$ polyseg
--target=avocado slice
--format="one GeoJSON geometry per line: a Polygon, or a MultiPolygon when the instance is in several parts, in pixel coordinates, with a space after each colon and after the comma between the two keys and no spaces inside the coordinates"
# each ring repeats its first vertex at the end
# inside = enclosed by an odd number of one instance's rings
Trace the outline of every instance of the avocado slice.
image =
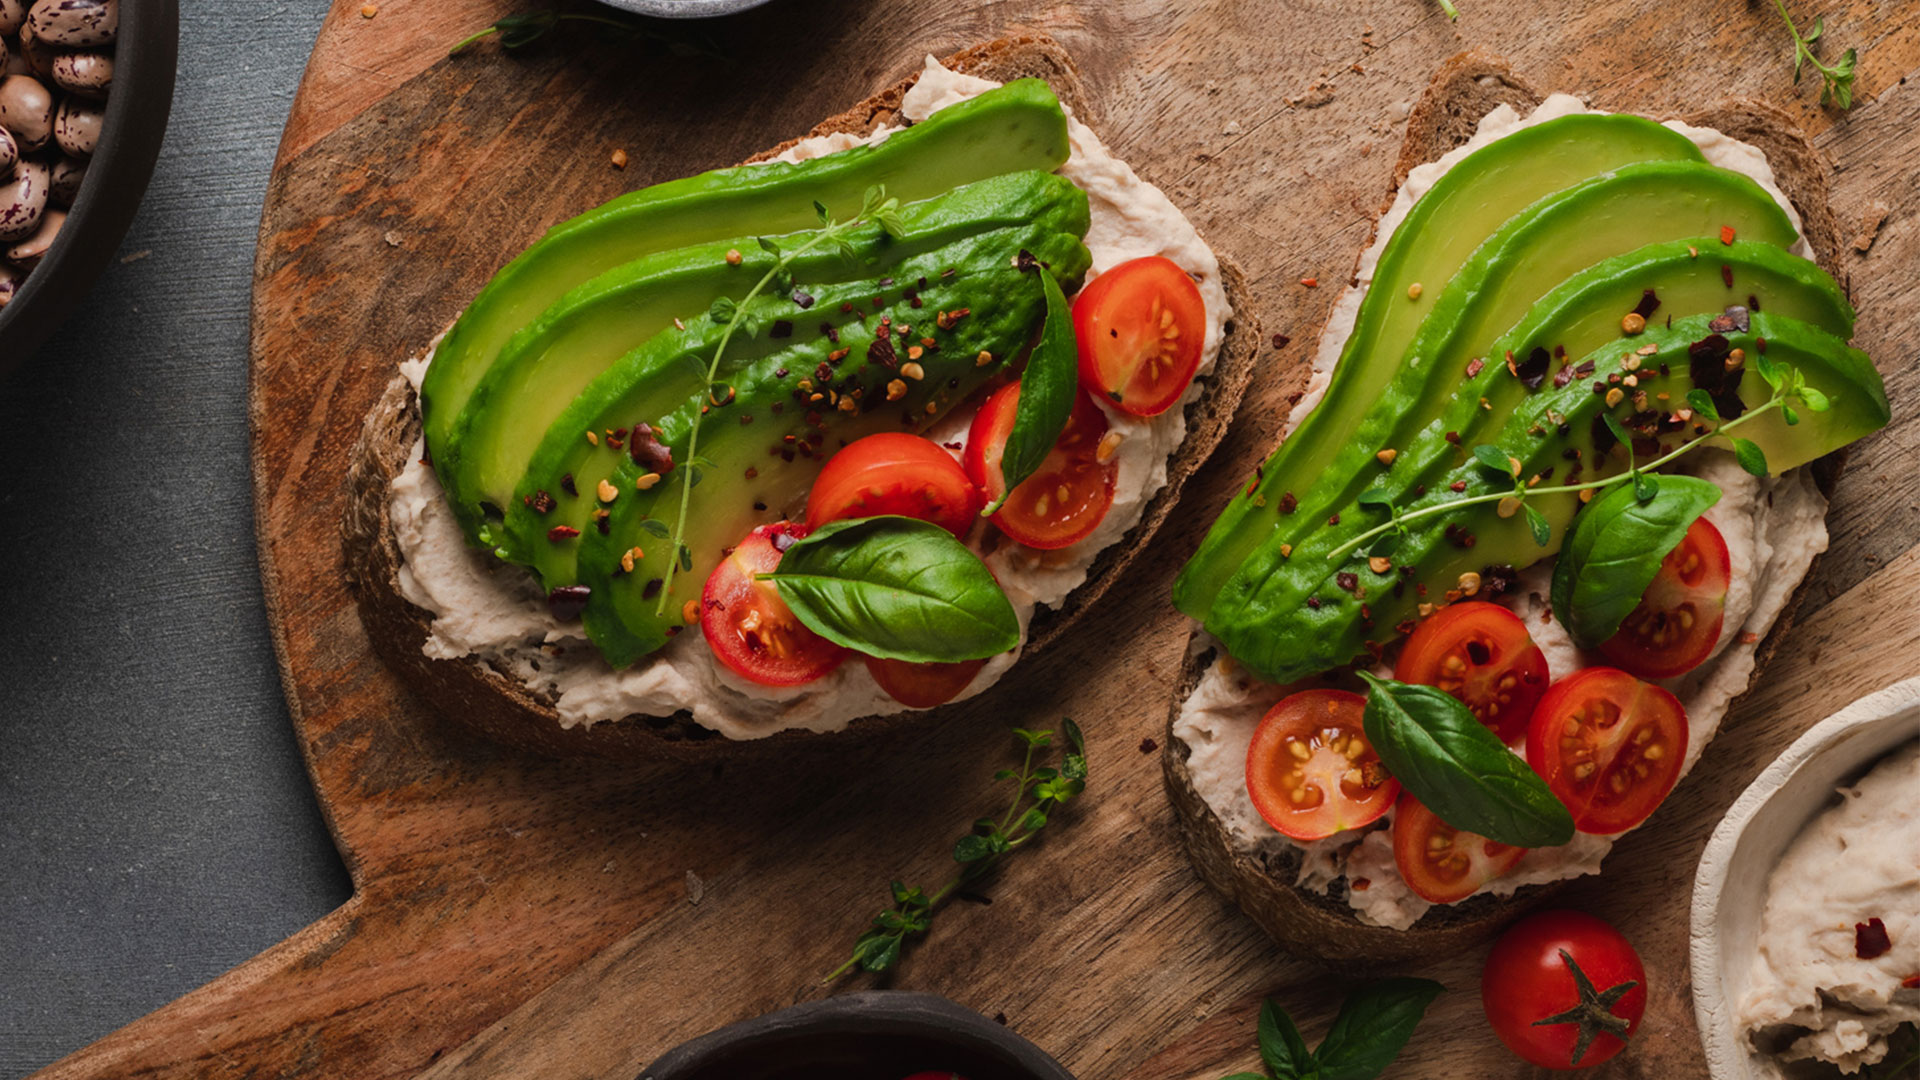
{"type": "MultiPolygon", "coordinates": [[[[873,297],[905,288],[923,305],[906,307],[921,323],[967,303],[955,298],[955,279],[998,269],[1025,246],[1043,242],[1051,232],[1078,234],[1088,210],[1085,195],[1058,175],[1031,172],[995,178],[902,210],[903,236],[872,234],[872,250],[852,259],[830,250],[808,265],[833,284],[805,284],[806,308],[784,293],[759,297],[722,357],[722,379],[731,380],[777,351],[794,384],[814,374],[838,349],[847,348],[839,327],[871,318],[873,297]],[[979,231],[963,236],[942,224],[950,218],[979,231]]],[[[628,353],[584,390],[545,432],[506,506],[507,553],[531,565],[548,589],[577,583],[577,545],[549,543],[547,535],[556,524],[587,532],[601,487],[630,456],[606,438],[640,419],[664,417],[699,392],[721,329],[703,314],[684,330],[669,330],[628,353]],[[551,508],[536,514],[534,504],[551,508]]],[[[778,424],[789,407],[800,417],[808,410],[790,400],[773,407],[746,424],[778,424]]],[[[760,267],[749,275],[757,281],[773,258],[759,252],[760,267]]]]}
{"type": "MultiPolygon", "coordinates": [[[[1323,398],[1263,464],[1261,476],[1315,477],[1359,426],[1380,388],[1391,380],[1424,320],[1438,302],[1444,289],[1484,242],[1523,209],[1553,194],[1625,166],[1652,161],[1704,162],[1704,155],[1690,139],[1665,126],[1637,116],[1584,113],[1562,117],[1516,131],[1458,160],[1416,201],[1385,245],[1323,398]]],[[[1269,494],[1257,488],[1231,500],[1175,584],[1175,604],[1191,616],[1201,618],[1225,578],[1207,569],[1237,566],[1263,532],[1255,501],[1269,494]]]]}
{"type": "MultiPolygon", "coordinates": [[[[1382,449],[1398,449],[1440,414],[1472,360],[1488,358],[1481,350],[1514,324],[1550,289],[1594,263],[1657,241],[1719,235],[1722,227],[1733,227],[1738,243],[1790,247],[1799,237],[1792,220],[1763,188],[1743,174],[1696,162],[1654,162],[1625,167],[1549,195],[1510,219],[1478,248],[1441,292],[1402,357],[1366,384],[1370,407],[1356,426],[1346,430],[1302,428],[1284,441],[1251,487],[1238,493],[1176,582],[1176,603],[1191,616],[1204,617],[1235,568],[1271,536],[1288,506],[1310,519],[1325,516],[1372,480],[1373,460],[1382,449]],[[1316,441],[1289,455],[1287,445],[1316,441]]],[[[1380,363],[1371,359],[1361,366],[1372,373],[1380,363]]]]}
{"type": "MultiPolygon", "coordinates": [[[[1599,418],[1609,410],[1644,444],[1635,453],[1644,462],[1690,438],[1712,437],[1712,424],[1670,422],[1668,410],[1682,406],[1699,370],[1716,382],[1732,349],[1742,349],[1748,359],[1735,387],[1722,387],[1747,404],[1763,403],[1771,395],[1752,358],[1763,349],[1770,360],[1804,371],[1809,383],[1832,399],[1828,412],[1801,411],[1798,425],[1789,425],[1778,410],[1737,430],[1762,448],[1774,475],[1824,455],[1884,426],[1891,417],[1883,383],[1868,356],[1816,326],[1776,314],[1751,314],[1747,330],[1730,314],[1692,316],[1650,329],[1634,351],[1609,343],[1571,368],[1579,377],[1553,380],[1526,398],[1488,442],[1521,462],[1523,477],[1541,476],[1543,488],[1625,470],[1627,453],[1599,418]],[[1604,390],[1624,383],[1630,375],[1645,399],[1628,394],[1612,407],[1604,390]]],[[[1385,510],[1352,504],[1342,507],[1339,524],[1314,528],[1264,578],[1224,591],[1206,626],[1256,677],[1283,684],[1338,667],[1409,628],[1420,603],[1442,604],[1468,572],[1488,577],[1530,565],[1555,553],[1581,503],[1573,492],[1530,496],[1529,501],[1550,523],[1549,543],[1536,545],[1523,514],[1501,518],[1494,503],[1415,521],[1394,552],[1384,573],[1374,573],[1364,548],[1332,560],[1329,554],[1387,519],[1385,510]]],[[[1505,488],[1441,430],[1430,429],[1404,451],[1426,478],[1398,503],[1403,512],[1505,488]]]]}
{"type": "MultiPolygon", "coordinates": [[[[511,534],[494,529],[488,521],[507,509],[544,436],[583,391],[637,345],[687,324],[716,339],[720,330],[704,317],[717,296],[743,297],[776,262],[755,237],[741,237],[648,255],[608,272],[572,292],[512,340],[475,389],[448,442],[448,452],[434,458],[457,518],[481,547],[510,549],[503,557],[519,561],[511,534]]],[[[1029,171],[990,178],[899,208],[903,235],[880,246],[871,259],[852,259],[827,243],[798,257],[788,268],[799,286],[814,291],[829,283],[866,279],[868,288],[900,261],[953,243],[973,234],[1027,223],[1046,203],[1072,189],[1069,182],[1048,172],[1029,171]]],[[[773,239],[783,250],[798,251],[820,234],[817,228],[773,239]]],[[[669,409],[672,403],[607,418],[603,426],[619,426],[669,409]]],[[[684,364],[664,378],[683,383],[681,398],[693,394],[693,365],[684,364]]],[[[585,416],[569,417],[568,441],[584,447],[585,416]]],[[[519,493],[556,489],[562,474],[555,473],[519,493]]],[[[788,319],[802,319],[810,313],[787,299],[788,319]]],[[[630,382],[639,374],[629,363],[619,381],[630,382]]],[[[834,309],[848,298],[835,296],[834,309]]]]}
{"type": "MultiPolygon", "coordinates": [[[[1855,315],[1839,285],[1817,265],[1769,244],[1746,243],[1724,246],[1716,236],[1654,244],[1600,262],[1566,280],[1534,305],[1524,318],[1485,351],[1490,360],[1458,383],[1447,406],[1420,436],[1454,431],[1464,446],[1501,426],[1526,397],[1528,377],[1537,385],[1567,356],[1581,357],[1612,342],[1623,351],[1641,346],[1643,339],[1623,333],[1622,317],[1645,305],[1658,323],[1677,316],[1719,312],[1730,306],[1747,304],[1810,324],[1844,341],[1852,335],[1855,315]],[[1505,365],[1507,355],[1517,360],[1511,373],[1505,365]]],[[[1267,537],[1226,579],[1215,605],[1226,604],[1280,566],[1282,546],[1293,547],[1324,518],[1275,508],[1267,537]]],[[[1434,483],[1428,464],[1396,455],[1390,468],[1364,463],[1359,466],[1365,488],[1401,498],[1420,484],[1434,483]]]]}
{"type": "Polygon", "coordinates": [[[1054,93],[1039,79],[1022,79],[946,108],[874,145],[857,147],[795,164],[776,162],[717,170],[631,192],[558,225],[493,276],[438,345],[420,393],[426,443],[435,462],[448,452],[447,441],[470,395],[513,336],[572,289],[617,266],[652,253],[733,236],[776,235],[814,226],[816,201],[838,219],[857,211],[868,187],[881,184],[902,203],[926,198],[975,180],[1026,169],[1052,170],[1066,161],[1070,150],[1065,116],[1054,93]]]}
{"type": "MultiPolygon", "coordinates": [[[[877,430],[921,430],[1021,357],[1045,312],[1043,292],[1018,256],[1024,251],[1067,286],[1079,281],[1091,263],[1083,242],[1089,211],[1085,193],[1061,180],[1055,197],[1034,203],[1028,223],[980,235],[956,265],[933,253],[905,265],[933,271],[855,292],[867,302],[830,312],[832,335],[811,324],[783,339],[773,339],[773,321],[797,314],[791,299],[775,298],[751,311],[754,341],[786,342],[757,354],[723,381],[734,393],[685,395],[668,411],[627,419],[646,422],[674,460],[669,471],[636,462],[632,444],[609,478],[616,498],[578,538],[539,539],[551,546],[576,545],[576,582],[588,590],[584,617],[587,634],[610,663],[620,668],[659,647],[682,629],[684,604],[699,597],[714,566],[751,528],[796,507],[826,458],[845,444],[877,430]],[[689,500],[687,524],[671,589],[663,583],[675,551],[668,541],[683,496],[689,500]],[[686,447],[695,421],[701,430],[697,456],[689,460],[686,447]],[[665,474],[642,489],[641,481],[649,472],[665,474]],[[637,548],[630,571],[622,561],[637,548]]],[[[891,242],[875,229],[854,238],[861,259],[874,260],[891,242]]],[[[565,555],[535,557],[544,572],[565,573],[565,555]]],[[[711,353],[682,352],[705,365],[711,353]]]]}

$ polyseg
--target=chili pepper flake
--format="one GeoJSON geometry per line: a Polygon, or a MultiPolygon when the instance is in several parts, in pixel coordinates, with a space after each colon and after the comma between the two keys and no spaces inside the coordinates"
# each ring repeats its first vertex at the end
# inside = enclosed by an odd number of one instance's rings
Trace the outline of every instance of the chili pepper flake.
{"type": "Polygon", "coordinates": [[[580,534],[579,529],[565,525],[557,525],[549,529],[547,536],[550,542],[558,542],[569,539],[577,538],[580,534]]]}
{"type": "Polygon", "coordinates": [[[1734,228],[1730,225],[1723,225],[1720,230],[1720,238],[1723,245],[1730,246],[1734,243],[1736,233],[1734,228]]]}
{"type": "Polygon", "coordinates": [[[1884,924],[1879,917],[1871,917],[1866,922],[1855,924],[1855,952],[1857,957],[1864,960],[1871,960],[1883,955],[1891,949],[1890,938],[1884,924]]]}
{"type": "Polygon", "coordinates": [[[1306,288],[1318,288],[1318,282],[1316,277],[1304,277],[1300,279],[1300,284],[1306,288]]]}
{"type": "Polygon", "coordinates": [[[1471,358],[1465,367],[1465,377],[1469,379],[1476,377],[1485,368],[1485,362],[1483,358],[1471,358]]]}
{"type": "Polygon", "coordinates": [[[537,490],[526,503],[535,513],[543,516],[552,511],[557,504],[555,499],[546,490],[537,490]]]}

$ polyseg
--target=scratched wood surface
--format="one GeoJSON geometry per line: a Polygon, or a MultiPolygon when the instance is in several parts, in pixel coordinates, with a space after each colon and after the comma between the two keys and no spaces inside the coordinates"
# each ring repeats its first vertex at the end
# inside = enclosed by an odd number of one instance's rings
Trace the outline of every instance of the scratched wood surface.
{"type": "MultiPolygon", "coordinates": [[[[1686,906],[1698,850],[1734,795],[1803,728],[1850,700],[1912,673],[1920,631],[1920,511],[1916,489],[1920,250],[1920,99],[1906,79],[1920,64],[1920,0],[1829,5],[1828,46],[1861,49],[1859,105],[1843,116],[1791,84],[1787,44],[1770,4],[1732,0],[1601,0],[1548,13],[1530,0],[1469,0],[1456,27],[1423,0],[845,0],[790,0],[700,29],[724,60],[567,34],[521,57],[486,48],[449,60],[444,46],[521,0],[383,0],[372,19],[342,0],[323,28],[285,135],[262,223],[255,290],[252,408],[260,559],[287,692],[314,783],[357,890],[343,908],[218,980],[45,1070],[44,1076],[631,1076],[662,1049],[722,1023],[814,996],[894,877],[933,880],[956,830],[989,799],[987,776],[1010,754],[1004,728],[1076,716],[1091,734],[1092,786],[1078,809],[991,885],[992,905],[955,905],[889,984],[939,992],[1008,1021],[1086,1078],[1210,1078],[1252,1064],[1252,1016],[1262,996],[1277,996],[1316,1038],[1347,979],[1283,954],[1197,883],[1174,843],[1157,761],[1140,744],[1158,731],[1187,632],[1165,599],[1173,572],[1237,480],[1267,451],[1334,290],[1298,284],[1346,277],[1388,181],[1404,111],[1438,60],[1470,44],[1498,50],[1539,87],[1587,94],[1599,107],[1662,113],[1738,92],[1789,107],[1834,162],[1834,206],[1844,222],[1879,221],[1847,260],[1866,346],[1887,376],[1896,423],[1856,448],[1829,520],[1835,536],[1776,661],[1654,823],[1621,843],[1603,877],[1576,885],[1568,901],[1614,920],[1637,944],[1651,967],[1651,1009],[1637,1046],[1595,1076],[1663,1078],[1701,1075],[1685,970],[1686,906]],[[1079,59],[1105,140],[1186,207],[1205,235],[1248,269],[1263,322],[1293,339],[1257,377],[1237,428],[1144,557],[1067,644],[1021,668],[962,721],[790,770],[774,763],[695,770],[522,760],[453,732],[373,657],[342,578],[338,537],[345,459],[361,421],[398,359],[426,344],[496,267],[554,222],[630,187],[736,161],[893,82],[929,52],[945,53],[1019,28],[1052,33],[1079,59]]],[[[1391,1077],[1530,1076],[1498,1048],[1478,1014],[1476,949],[1415,968],[1451,986],[1391,1077]]]]}

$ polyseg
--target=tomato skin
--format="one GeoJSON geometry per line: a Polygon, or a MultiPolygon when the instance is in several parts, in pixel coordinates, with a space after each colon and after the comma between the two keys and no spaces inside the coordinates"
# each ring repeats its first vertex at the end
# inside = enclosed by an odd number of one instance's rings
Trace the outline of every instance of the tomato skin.
{"type": "Polygon", "coordinates": [[[863,656],[865,666],[882,690],[895,700],[911,708],[931,708],[951,701],[968,687],[986,663],[985,659],[948,663],[929,662],[922,663],[863,656]]]}
{"type": "Polygon", "coordinates": [[[1533,710],[1550,683],[1547,661],[1520,618],[1500,605],[1482,601],[1449,604],[1421,622],[1408,639],[1396,664],[1394,676],[1398,681],[1436,686],[1467,705],[1481,721],[1511,747],[1525,737],[1533,710]]]}
{"type": "Polygon", "coordinates": [[[1617,1056],[1638,1028],[1646,1007],[1646,973],[1637,952],[1615,928],[1594,916],[1572,911],[1546,911],[1528,917],[1510,928],[1492,948],[1483,970],[1481,989],[1484,1011],[1496,1035],[1515,1054],[1535,1065],[1551,1069],[1588,1068],[1617,1056]],[[1571,957],[1599,993],[1629,981],[1636,984],[1607,1009],[1627,1022],[1626,1038],[1601,1030],[1576,1064],[1572,1059],[1579,1029],[1572,1023],[1534,1026],[1536,1021],[1568,1011],[1579,1003],[1578,987],[1562,953],[1571,957]]]}
{"type": "Polygon", "coordinates": [[[1158,255],[1128,260],[1098,275],[1082,289],[1072,305],[1082,386],[1107,398],[1117,408],[1134,416],[1160,415],[1178,401],[1193,378],[1202,357],[1206,324],[1204,301],[1194,280],[1174,262],[1158,255]]]}
{"type": "Polygon", "coordinates": [[[1614,636],[1601,644],[1599,651],[1616,666],[1643,678],[1666,678],[1683,674],[1706,660],[1721,636],[1731,571],[1730,554],[1723,536],[1713,524],[1703,517],[1696,519],[1679,545],[1665,557],[1655,578],[1614,636]]]}
{"type": "Polygon", "coordinates": [[[1688,742],[1687,718],[1683,706],[1671,693],[1616,668],[1585,668],[1553,684],[1536,709],[1529,729],[1526,751],[1528,761],[1560,801],[1570,809],[1578,831],[1606,835],[1618,834],[1640,823],[1659,806],[1679,778],[1688,742]]]}
{"type": "MultiPolygon", "coordinates": [[[[1116,460],[1099,461],[1099,446],[1109,430],[1106,415],[1083,393],[1078,394],[1072,414],[1056,445],[1032,476],[1017,486],[991,520],[1014,541],[1038,549],[1064,548],[1089,536],[1111,508],[1118,465],[1116,460]]],[[[1014,382],[993,393],[977,413],[970,428],[965,456],[966,472],[991,501],[1006,489],[999,462],[1016,415],[1020,383],[1014,382]]]]}
{"type": "Polygon", "coordinates": [[[1387,774],[1363,732],[1362,715],[1365,699],[1356,693],[1336,690],[1310,690],[1288,696],[1266,713],[1250,742],[1246,767],[1248,791],[1257,811],[1276,830],[1297,840],[1316,840],[1372,823],[1390,810],[1401,785],[1387,774]],[[1302,791],[1306,798],[1296,803],[1291,796],[1302,791]]]}
{"type": "Polygon", "coordinates": [[[703,590],[700,617],[702,632],[717,658],[738,675],[765,686],[791,686],[809,683],[831,672],[850,654],[848,649],[822,638],[803,625],[779,596],[773,583],[754,579],[757,574],[770,572],[778,566],[784,547],[808,533],[806,526],[782,522],[755,528],[712,572],[703,590]]]}
{"type": "Polygon", "coordinates": [[[962,537],[972,526],[982,505],[978,489],[955,458],[933,441],[906,432],[885,432],[860,438],[834,454],[823,468],[810,493],[807,508],[807,526],[814,529],[832,520],[899,514],[928,521],[962,537]]]}
{"type": "Polygon", "coordinates": [[[1525,855],[1527,849],[1512,847],[1452,828],[1409,793],[1402,795],[1395,810],[1392,840],[1397,868],[1413,893],[1433,903],[1451,903],[1467,898],[1485,884],[1507,873],[1525,855]],[[1446,845],[1437,849],[1431,845],[1436,837],[1446,845]]]}

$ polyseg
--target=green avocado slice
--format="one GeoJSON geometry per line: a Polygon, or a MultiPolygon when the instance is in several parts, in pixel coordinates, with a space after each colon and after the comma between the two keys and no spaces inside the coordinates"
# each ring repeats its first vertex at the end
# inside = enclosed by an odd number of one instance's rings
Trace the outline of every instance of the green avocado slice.
{"type": "MultiPolygon", "coordinates": [[[[1263,465],[1261,476],[1297,478],[1319,475],[1336,447],[1351,437],[1378,393],[1398,369],[1421,324],[1441,298],[1444,288],[1483,243],[1519,211],[1550,195],[1628,165],[1658,161],[1703,162],[1705,157],[1690,139],[1658,123],[1635,116],[1584,113],[1562,117],[1516,131],[1459,160],[1418,199],[1385,245],[1323,399],[1263,465]]],[[[1263,484],[1232,499],[1175,585],[1175,604],[1192,617],[1203,617],[1223,581],[1265,532],[1255,503],[1269,495],[1263,484]]]]}
{"type": "MultiPolygon", "coordinates": [[[[476,542],[518,562],[526,548],[491,526],[515,496],[557,490],[564,469],[516,491],[549,431],[566,414],[569,441],[585,448],[586,414],[602,412],[609,386],[630,383],[640,374],[623,356],[657,335],[677,336],[685,326],[718,337],[707,311],[717,297],[742,298],[770,269],[777,258],[748,236],[654,254],[623,265],[578,288],[512,340],[474,392],[448,443],[452,453],[434,458],[456,515],[476,542]],[[623,373],[592,392],[597,402],[575,402],[582,393],[617,366],[623,373]]],[[[990,178],[900,208],[902,235],[879,247],[872,259],[850,259],[829,243],[798,257],[788,268],[799,287],[816,291],[831,283],[864,279],[870,284],[899,262],[981,233],[1024,223],[1071,184],[1048,172],[1029,171],[990,178]]],[[[818,229],[773,238],[782,250],[797,251],[818,235],[818,229]]],[[[683,382],[681,397],[692,394],[693,364],[665,373],[666,383],[683,382]]],[[[792,321],[809,314],[786,296],[789,288],[779,290],[792,321]]],[[[633,402],[635,419],[659,414],[633,402]]],[[[631,424],[624,413],[601,426],[631,424]]]]}
{"type": "MultiPolygon", "coordinates": [[[[1827,412],[1801,410],[1794,426],[1777,410],[1736,430],[1762,448],[1772,475],[1814,460],[1886,425],[1891,416],[1883,382],[1868,356],[1827,331],[1783,315],[1751,314],[1749,329],[1717,329],[1712,316],[1694,315],[1649,329],[1639,345],[1652,353],[1629,352],[1612,343],[1588,355],[1590,375],[1532,393],[1486,441],[1521,462],[1523,476],[1544,475],[1543,488],[1625,470],[1626,449],[1614,444],[1599,416],[1610,411],[1631,431],[1659,441],[1662,453],[1701,430],[1692,424],[1666,423],[1668,408],[1683,407],[1698,362],[1709,376],[1722,369],[1733,348],[1744,350],[1746,360],[1732,393],[1751,406],[1771,396],[1754,358],[1761,351],[1778,364],[1797,369],[1832,401],[1827,412]],[[1612,406],[1589,386],[1625,377],[1632,374],[1650,404],[1645,411],[1629,396],[1612,406]]],[[[1403,632],[1421,602],[1439,604],[1467,572],[1487,576],[1494,568],[1522,569],[1556,552],[1580,504],[1575,493],[1547,493],[1528,498],[1550,525],[1549,543],[1537,545],[1522,513],[1502,518],[1490,503],[1413,522],[1382,573],[1375,573],[1363,548],[1331,560],[1329,554],[1386,519],[1384,510],[1348,505],[1339,524],[1316,528],[1236,606],[1218,608],[1208,625],[1231,654],[1259,678],[1283,684],[1333,669],[1403,632]]],[[[1403,512],[1498,490],[1501,483],[1434,429],[1406,451],[1429,468],[1419,495],[1398,502],[1403,512]]]]}
{"type": "Polygon", "coordinates": [[[1474,359],[1505,364],[1483,350],[1550,290],[1592,264],[1653,242],[1718,235],[1724,227],[1734,228],[1738,243],[1789,247],[1799,238],[1794,223],[1768,193],[1750,178],[1732,171],[1694,162],[1655,162],[1624,167],[1545,197],[1511,219],[1486,240],[1442,291],[1401,359],[1368,385],[1370,405],[1357,425],[1337,434],[1321,428],[1309,438],[1304,426],[1282,444],[1251,490],[1242,490],[1184,570],[1177,587],[1183,610],[1205,613],[1247,556],[1270,539],[1290,507],[1309,520],[1326,517],[1373,480],[1379,451],[1400,448],[1441,413],[1474,359]],[[1302,450],[1286,456],[1287,443],[1306,443],[1302,450]]]}
{"type": "Polygon", "coordinates": [[[633,191],[557,226],[498,272],[476,297],[438,345],[420,393],[426,443],[435,462],[448,453],[448,439],[470,396],[511,338],[572,289],[614,267],[652,253],[734,236],[777,235],[816,225],[816,201],[838,219],[857,211],[868,187],[881,184],[902,203],[926,198],[975,180],[1027,169],[1050,171],[1066,161],[1070,150],[1065,116],[1054,93],[1039,79],[1023,79],[952,105],[874,145],[858,147],[795,164],[776,162],[718,170],[633,191]]]}

